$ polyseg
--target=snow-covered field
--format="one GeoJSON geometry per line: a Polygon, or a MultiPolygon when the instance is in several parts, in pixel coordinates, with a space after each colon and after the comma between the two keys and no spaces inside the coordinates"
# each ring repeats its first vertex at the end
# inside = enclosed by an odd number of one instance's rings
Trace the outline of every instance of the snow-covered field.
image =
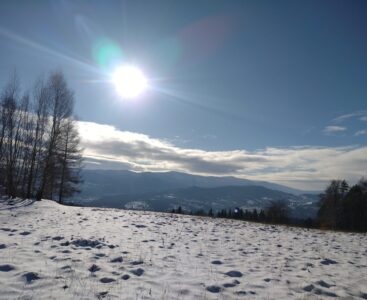
{"type": "Polygon", "coordinates": [[[51,201],[32,202],[28,200],[14,203],[10,206],[3,201],[0,206],[0,299],[197,299],[321,299],[335,297],[346,299],[367,299],[367,234],[361,234],[330,232],[271,226],[232,220],[213,219],[158,213],[61,206],[51,201]]]}

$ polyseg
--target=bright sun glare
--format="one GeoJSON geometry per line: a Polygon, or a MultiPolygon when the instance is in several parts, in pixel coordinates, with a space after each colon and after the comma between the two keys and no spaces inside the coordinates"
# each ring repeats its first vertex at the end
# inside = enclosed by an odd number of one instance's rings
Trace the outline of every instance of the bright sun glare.
{"type": "Polygon", "coordinates": [[[121,97],[128,98],[135,98],[145,90],[147,86],[147,80],[142,71],[135,66],[127,65],[122,66],[118,67],[112,76],[112,80],[118,93],[121,97]]]}

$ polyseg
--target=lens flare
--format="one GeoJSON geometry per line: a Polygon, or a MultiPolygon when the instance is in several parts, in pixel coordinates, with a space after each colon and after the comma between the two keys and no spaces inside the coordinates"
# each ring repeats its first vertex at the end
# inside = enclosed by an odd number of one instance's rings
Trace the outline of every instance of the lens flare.
{"type": "Polygon", "coordinates": [[[95,61],[102,70],[106,71],[110,69],[119,62],[122,62],[124,59],[124,55],[123,51],[117,43],[109,39],[106,38],[98,40],[93,46],[92,53],[95,61]]]}
{"type": "Polygon", "coordinates": [[[128,98],[134,98],[141,94],[145,90],[147,86],[147,80],[142,71],[135,66],[127,65],[118,67],[112,76],[112,82],[114,83],[116,90],[121,97],[128,98]]]}

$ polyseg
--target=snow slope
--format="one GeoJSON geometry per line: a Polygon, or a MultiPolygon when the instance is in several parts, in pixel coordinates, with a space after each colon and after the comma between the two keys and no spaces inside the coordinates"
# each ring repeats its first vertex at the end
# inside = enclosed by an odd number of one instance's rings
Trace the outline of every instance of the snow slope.
{"type": "Polygon", "coordinates": [[[367,299],[367,234],[329,232],[264,225],[239,221],[205,218],[148,212],[62,206],[47,200],[36,202],[18,200],[11,205],[0,200],[0,299],[204,299],[325,299],[335,297],[346,299],[367,299]]]}

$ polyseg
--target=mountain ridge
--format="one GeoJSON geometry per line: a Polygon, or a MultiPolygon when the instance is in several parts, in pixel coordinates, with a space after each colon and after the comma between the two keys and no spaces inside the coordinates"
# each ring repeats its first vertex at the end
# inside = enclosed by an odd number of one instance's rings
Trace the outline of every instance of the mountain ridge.
{"type": "Polygon", "coordinates": [[[263,181],[253,181],[248,179],[244,179],[232,176],[210,176],[194,175],[175,171],[163,172],[137,172],[126,170],[95,170],[87,169],[82,172],[84,183],[82,186],[82,194],[87,195],[101,195],[101,186],[104,186],[103,191],[104,195],[109,194],[134,194],[144,192],[151,192],[196,186],[201,187],[239,186],[247,186],[252,185],[263,186],[267,188],[297,195],[312,193],[308,191],[304,191],[275,183],[263,181]]]}
{"type": "Polygon", "coordinates": [[[216,211],[238,207],[251,210],[256,209],[266,209],[272,201],[282,200],[287,202],[293,216],[299,218],[315,217],[317,198],[311,195],[297,195],[260,185],[256,182],[229,177],[206,177],[189,175],[177,172],[169,172],[157,174],[153,173],[135,173],[128,171],[121,172],[111,171],[88,172],[93,176],[88,178],[85,184],[86,189],[79,198],[74,198],[76,203],[87,206],[160,211],[170,211],[180,206],[187,212],[192,212],[200,210],[207,211],[211,209],[216,211]]]}

